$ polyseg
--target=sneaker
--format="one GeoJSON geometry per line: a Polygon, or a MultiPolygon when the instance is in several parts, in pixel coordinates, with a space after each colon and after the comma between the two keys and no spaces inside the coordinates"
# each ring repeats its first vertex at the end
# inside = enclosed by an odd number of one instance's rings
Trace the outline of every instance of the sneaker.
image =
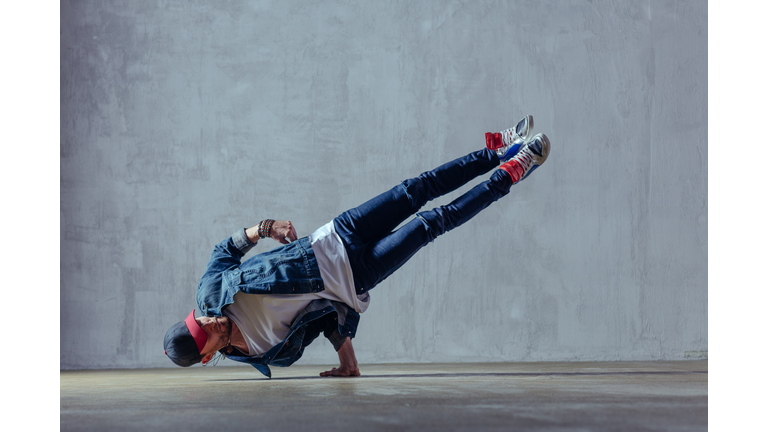
{"type": "Polygon", "coordinates": [[[502,163],[508,161],[516,155],[522,147],[527,139],[530,132],[533,128],[533,118],[530,114],[519,121],[515,128],[507,129],[497,133],[486,133],[486,146],[491,150],[495,150],[502,163]]]}
{"type": "Polygon", "coordinates": [[[510,174],[514,185],[526,178],[547,159],[550,148],[550,143],[545,134],[537,134],[521,148],[517,155],[507,162],[501,165],[499,169],[503,170],[510,174]]]}

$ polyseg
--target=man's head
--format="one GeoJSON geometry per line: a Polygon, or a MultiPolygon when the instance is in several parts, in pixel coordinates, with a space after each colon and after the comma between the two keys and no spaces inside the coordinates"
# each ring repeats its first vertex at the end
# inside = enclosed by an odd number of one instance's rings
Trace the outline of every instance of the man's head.
{"type": "Polygon", "coordinates": [[[207,363],[217,351],[228,346],[230,342],[232,330],[232,324],[228,317],[204,317],[194,318],[194,309],[185,320],[177,323],[169,329],[165,336],[164,343],[165,354],[176,364],[185,367],[191,366],[202,361],[203,364],[207,363]]]}

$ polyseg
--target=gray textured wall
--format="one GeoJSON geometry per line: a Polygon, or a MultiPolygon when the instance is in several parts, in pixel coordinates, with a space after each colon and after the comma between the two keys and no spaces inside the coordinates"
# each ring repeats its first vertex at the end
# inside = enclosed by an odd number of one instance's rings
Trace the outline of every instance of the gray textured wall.
{"type": "MultiPolygon", "coordinates": [[[[512,126],[523,114],[534,114],[537,132],[546,132],[553,143],[551,158],[537,173],[468,224],[437,240],[373,292],[372,307],[363,315],[355,345],[360,362],[397,362],[682,359],[688,351],[707,351],[707,4],[702,1],[418,1],[384,2],[320,1],[61,1],[61,368],[172,367],[161,351],[165,329],[194,309],[194,292],[213,245],[235,230],[267,217],[292,220],[302,236],[399,181],[485,145],[483,133],[512,126]]],[[[303,363],[333,363],[337,357],[325,339],[307,349],[303,363]]],[[[261,242],[255,254],[278,244],[261,242]]],[[[468,187],[435,202],[447,203],[468,187]]]]}

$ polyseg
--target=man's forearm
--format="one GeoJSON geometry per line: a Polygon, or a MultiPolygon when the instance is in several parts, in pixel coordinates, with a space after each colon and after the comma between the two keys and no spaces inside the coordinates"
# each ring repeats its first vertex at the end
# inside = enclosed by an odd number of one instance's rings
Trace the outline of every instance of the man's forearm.
{"type": "Polygon", "coordinates": [[[345,341],[337,352],[340,362],[341,368],[348,367],[356,369],[357,367],[357,362],[353,347],[352,348],[351,338],[347,337],[345,341]]]}
{"type": "Polygon", "coordinates": [[[256,243],[261,238],[258,234],[258,229],[259,225],[258,224],[254,226],[245,230],[245,233],[248,239],[251,243],[256,243]]]}

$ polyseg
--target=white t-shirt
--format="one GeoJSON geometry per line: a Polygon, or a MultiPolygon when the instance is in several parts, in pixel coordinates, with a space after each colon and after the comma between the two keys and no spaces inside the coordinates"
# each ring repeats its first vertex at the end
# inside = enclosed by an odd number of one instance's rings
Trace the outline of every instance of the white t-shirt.
{"type": "Polygon", "coordinates": [[[343,302],[360,314],[365,312],[369,306],[370,298],[368,293],[357,295],[355,291],[353,275],[346,250],[342,241],[336,232],[332,221],[318,229],[309,236],[310,243],[315,254],[321,276],[325,286],[325,290],[316,294],[323,298],[343,302]]]}
{"type": "Polygon", "coordinates": [[[287,337],[291,324],[297,315],[313,300],[324,299],[345,303],[359,313],[364,312],[369,307],[370,297],[368,293],[358,296],[355,292],[352,272],[347,254],[342,241],[336,232],[332,221],[318,229],[309,236],[310,243],[314,252],[325,288],[323,292],[304,294],[268,295],[237,293],[233,298],[234,302],[224,309],[223,313],[235,322],[245,339],[251,356],[263,354],[287,337]]]}

